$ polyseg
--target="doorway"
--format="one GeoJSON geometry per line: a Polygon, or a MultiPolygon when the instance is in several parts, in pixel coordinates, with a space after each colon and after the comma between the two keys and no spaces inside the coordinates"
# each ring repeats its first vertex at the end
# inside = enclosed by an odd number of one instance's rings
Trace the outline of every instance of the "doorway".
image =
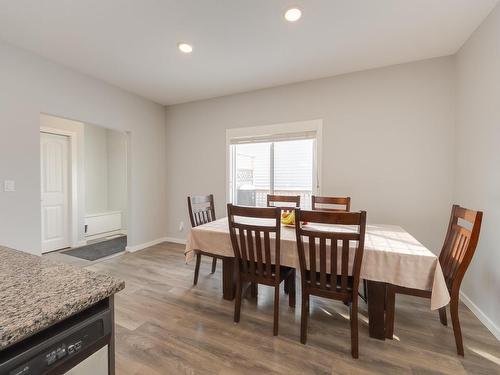
{"type": "Polygon", "coordinates": [[[40,118],[41,213],[41,241],[42,253],[54,252],[88,260],[100,259],[126,250],[127,241],[129,192],[129,170],[128,155],[129,133],[87,123],[62,118],[41,113],[40,118]]]}

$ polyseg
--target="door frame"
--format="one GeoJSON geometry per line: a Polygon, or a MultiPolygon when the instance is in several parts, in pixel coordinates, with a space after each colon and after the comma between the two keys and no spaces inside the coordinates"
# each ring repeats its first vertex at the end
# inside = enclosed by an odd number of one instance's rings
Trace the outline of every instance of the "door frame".
{"type": "MultiPolygon", "coordinates": [[[[70,151],[69,149],[70,162],[68,163],[69,169],[69,181],[70,188],[68,189],[69,197],[68,201],[70,206],[68,208],[70,221],[68,226],[70,243],[70,247],[76,247],[82,245],[79,241],[78,224],[79,219],[78,214],[79,201],[78,190],[78,150],[77,133],[69,130],[65,130],[46,126],[40,126],[40,133],[46,133],[56,135],[64,136],[68,137],[70,151]]],[[[40,204],[40,215],[42,215],[41,208],[40,204]]]]}

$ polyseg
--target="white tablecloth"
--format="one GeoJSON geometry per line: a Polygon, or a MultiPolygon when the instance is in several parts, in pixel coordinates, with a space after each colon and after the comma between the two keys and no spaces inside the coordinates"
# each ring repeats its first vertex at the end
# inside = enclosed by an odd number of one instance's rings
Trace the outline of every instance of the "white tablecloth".
{"type": "MultiPolygon", "coordinates": [[[[367,225],[364,253],[361,270],[361,278],[374,281],[385,282],[405,287],[432,291],[431,304],[432,311],[448,304],[450,298],[440,264],[436,255],[426,248],[401,227],[389,225],[367,225]]],[[[193,258],[195,249],[219,255],[230,257],[234,256],[226,217],[191,229],[186,246],[185,254],[187,263],[193,258]]],[[[282,226],[281,235],[281,264],[299,269],[295,230],[293,227],[282,226]]],[[[329,228],[338,230],[339,227],[330,226],[329,228]]],[[[352,265],[353,255],[349,261],[352,265]]],[[[322,225],[322,229],[328,228],[322,225]]]]}

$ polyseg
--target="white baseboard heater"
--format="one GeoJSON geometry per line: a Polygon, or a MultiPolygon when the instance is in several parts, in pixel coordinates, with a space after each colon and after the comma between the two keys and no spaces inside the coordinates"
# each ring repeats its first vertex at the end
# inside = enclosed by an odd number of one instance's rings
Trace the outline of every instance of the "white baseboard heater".
{"type": "Polygon", "coordinates": [[[108,234],[113,234],[122,229],[122,211],[108,211],[104,212],[91,214],[86,215],[85,220],[85,237],[93,237],[97,235],[101,235],[104,236],[108,234]]]}

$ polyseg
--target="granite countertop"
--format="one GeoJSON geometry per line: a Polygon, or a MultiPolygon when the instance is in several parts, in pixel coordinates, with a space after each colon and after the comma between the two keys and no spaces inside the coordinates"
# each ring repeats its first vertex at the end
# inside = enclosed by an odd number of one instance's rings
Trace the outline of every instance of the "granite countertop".
{"type": "Polygon", "coordinates": [[[77,267],[59,263],[40,257],[19,251],[0,246],[0,350],[1,350],[89,307],[123,289],[125,285],[124,282],[105,275],[99,274],[77,267]]]}

